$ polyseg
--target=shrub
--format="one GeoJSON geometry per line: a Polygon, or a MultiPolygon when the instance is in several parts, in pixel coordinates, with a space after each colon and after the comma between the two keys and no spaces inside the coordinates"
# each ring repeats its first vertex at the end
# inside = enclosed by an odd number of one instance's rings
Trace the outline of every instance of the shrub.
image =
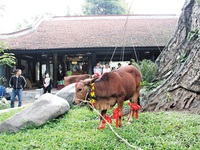
{"type": "Polygon", "coordinates": [[[136,68],[140,70],[140,67],[138,63],[134,61],[136,60],[132,59],[131,60],[131,64],[136,67],[136,68]]]}
{"type": "Polygon", "coordinates": [[[6,52],[8,48],[6,44],[4,42],[0,41],[0,66],[5,66],[6,65],[10,67],[12,67],[16,64],[15,59],[16,61],[16,58],[13,53],[8,53],[6,52]]]}
{"type": "Polygon", "coordinates": [[[0,103],[0,110],[6,109],[10,108],[10,104],[6,104],[0,103]]]}
{"type": "Polygon", "coordinates": [[[146,59],[142,61],[140,65],[140,70],[142,74],[142,80],[144,81],[151,82],[149,83],[153,82],[153,81],[156,77],[156,64],[153,62],[149,60],[146,60],[146,59]]]}
{"type": "Polygon", "coordinates": [[[132,65],[133,65],[140,70],[140,71],[142,75],[142,81],[145,81],[149,83],[152,83],[156,77],[156,64],[150,60],[144,59],[143,61],[138,64],[139,63],[136,63],[133,59],[132,61],[132,65]]]}

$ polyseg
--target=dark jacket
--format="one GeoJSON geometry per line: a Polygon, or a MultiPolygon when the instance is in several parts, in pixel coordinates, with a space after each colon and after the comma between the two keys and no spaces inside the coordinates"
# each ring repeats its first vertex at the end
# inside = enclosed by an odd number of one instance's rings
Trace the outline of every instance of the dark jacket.
{"type": "Polygon", "coordinates": [[[19,76],[17,79],[16,75],[12,75],[14,76],[11,76],[9,83],[9,86],[12,88],[17,89],[21,89],[25,88],[26,84],[27,84],[25,78],[23,76],[19,76]]]}

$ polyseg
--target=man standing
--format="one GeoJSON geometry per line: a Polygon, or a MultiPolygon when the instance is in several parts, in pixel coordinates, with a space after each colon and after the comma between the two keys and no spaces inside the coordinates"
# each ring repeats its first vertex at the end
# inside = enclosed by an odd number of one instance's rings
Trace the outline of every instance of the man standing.
{"type": "Polygon", "coordinates": [[[93,71],[95,75],[96,73],[100,75],[101,77],[102,71],[102,67],[101,69],[100,63],[96,63],[98,64],[94,67],[93,71]]]}
{"type": "Polygon", "coordinates": [[[22,90],[26,85],[27,84],[25,78],[21,75],[22,71],[20,69],[16,69],[15,75],[11,76],[9,83],[9,85],[12,89],[13,87],[13,90],[11,94],[11,108],[14,108],[14,104],[15,98],[17,95],[19,100],[18,104],[18,107],[21,107],[22,105],[22,90]]]}

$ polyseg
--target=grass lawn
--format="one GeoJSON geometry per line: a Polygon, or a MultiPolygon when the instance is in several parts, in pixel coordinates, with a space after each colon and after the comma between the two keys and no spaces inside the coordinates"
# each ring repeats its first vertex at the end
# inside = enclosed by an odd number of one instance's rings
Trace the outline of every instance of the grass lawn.
{"type": "MultiPolygon", "coordinates": [[[[0,133],[0,149],[4,150],[63,150],[68,149],[75,150],[98,150],[102,149],[109,150],[128,150],[132,149],[119,139],[110,129],[107,124],[105,130],[97,130],[97,128],[99,121],[97,117],[98,115],[94,112],[89,111],[85,106],[72,109],[65,115],[62,118],[56,119],[36,129],[26,129],[16,133],[0,133]]],[[[122,137],[127,140],[130,144],[141,148],[147,150],[200,150],[200,115],[188,114],[181,112],[147,112],[145,113],[139,113],[139,119],[134,121],[131,125],[127,125],[127,116],[125,116],[123,121],[124,125],[123,128],[116,128],[114,119],[112,126],[117,133],[122,137]]],[[[2,122],[20,110],[15,110],[10,112],[0,114],[0,122],[2,122]]]]}

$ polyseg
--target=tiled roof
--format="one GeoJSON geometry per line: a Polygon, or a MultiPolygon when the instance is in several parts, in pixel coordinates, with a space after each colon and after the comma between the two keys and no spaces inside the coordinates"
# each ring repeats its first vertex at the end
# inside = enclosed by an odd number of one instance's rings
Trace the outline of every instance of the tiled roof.
{"type": "Polygon", "coordinates": [[[127,20],[127,16],[97,16],[95,17],[57,17],[49,19],[42,19],[39,23],[28,29],[14,33],[4,34],[0,36],[0,39],[8,42],[10,49],[48,49],[71,48],[76,48],[99,47],[121,47],[125,46],[132,47],[161,46],[165,46],[172,35],[176,26],[177,21],[178,17],[176,16],[128,16],[127,20]]]}

